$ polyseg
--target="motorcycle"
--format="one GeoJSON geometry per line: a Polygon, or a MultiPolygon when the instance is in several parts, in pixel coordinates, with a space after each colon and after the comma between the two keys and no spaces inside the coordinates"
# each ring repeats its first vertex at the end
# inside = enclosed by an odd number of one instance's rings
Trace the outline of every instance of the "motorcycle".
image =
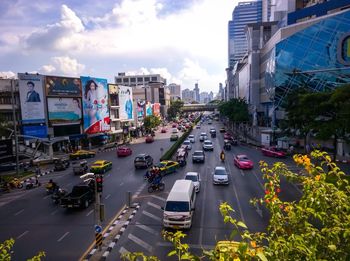
{"type": "Polygon", "coordinates": [[[20,189],[23,188],[23,183],[17,178],[12,179],[9,183],[9,186],[12,188],[16,188],[20,189]]]}
{"type": "Polygon", "coordinates": [[[57,188],[53,193],[51,197],[53,201],[54,204],[59,204],[61,198],[65,196],[67,193],[67,191],[61,188],[57,188]]]}
{"type": "Polygon", "coordinates": [[[53,194],[55,190],[57,187],[58,186],[54,184],[49,182],[50,183],[47,183],[45,187],[46,188],[46,192],[49,196],[49,194],[53,194]]]}
{"type": "Polygon", "coordinates": [[[37,179],[35,180],[31,179],[28,181],[26,181],[25,185],[25,189],[29,190],[30,189],[41,186],[41,184],[37,179]]]}
{"type": "Polygon", "coordinates": [[[165,187],[165,184],[162,182],[158,184],[150,184],[148,188],[148,192],[151,193],[154,191],[158,190],[159,191],[163,191],[165,187]]]}

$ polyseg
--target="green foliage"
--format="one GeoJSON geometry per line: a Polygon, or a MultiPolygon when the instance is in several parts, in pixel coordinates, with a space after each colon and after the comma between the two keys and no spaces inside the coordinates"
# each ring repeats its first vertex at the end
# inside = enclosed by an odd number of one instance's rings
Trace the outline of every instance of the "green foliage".
{"type": "Polygon", "coordinates": [[[177,150],[182,144],[184,142],[191,132],[193,128],[192,127],[185,131],[182,136],[170,147],[170,149],[165,152],[162,156],[160,160],[170,160],[177,150]]]}
{"type": "Polygon", "coordinates": [[[220,114],[229,118],[232,122],[236,123],[245,122],[249,121],[250,118],[248,109],[248,105],[245,99],[238,98],[238,99],[234,98],[227,102],[224,102],[220,103],[219,108],[220,114]]]}
{"type": "Polygon", "coordinates": [[[149,115],[144,118],[144,126],[147,131],[151,131],[154,128],[160,125],[161,123],[161,121],[159,117],[153,115],[149,115]]]}
{"type": "MultiPolygon", "coordinates": [[[[11,238],[12,239],[6,240],[2,243],[0,243],[0,260],[3,261],[10,261],[11,259],[11,249],[13,248],[15,241],[15,240],[11,238]]],[[[28,261],[39,261],[43,258],[41,257],[45,257],[45,253],[43,252],[39,252],[37,255],[32,258],[28,259],[28,261]]]]}
{"type": "MultiPolygon", "coordinates": [[[[212,260],[320,260],[350,260],[350,185],[349,181],[327,153],[318,151],[313,151],[310,158],[306,155],[294,155],[295,164],[303,166],[303,170],[298,173],[291,172],[284,163],[276,163],[271,167],[261,160],[260,165],[265,181],[265,194],[264,198],[250,200],[252,204],[265,205],[271,216],[267,233],[250,233],[246,225],[234,217],[234,209],[225,202],[220,205],[220,210],[225,223],[229,223],[233,226],[230,241],[237,235],[242,239],[238,242],[234,241],[219,242],[214,250],[203,250],[203,256],[199,257],[190,253],[189,245],[180,242],[186,235],[180,231],[173,233],[163,231],[163,237],[173,243],[174,249],[167,256],[177,256],[178,260],[201,260],[205,258],[212,260]],[[282,201],[279,195],[281,191],[281,176],[285,177],[292,182],[297,182],[302,185],[303,194],[300,200],[291,202],[282,201]],[[225,252],[219,252],[221,242],[227,245],[225,252]],[[332,182],[328,182],[331,177],[332,182]]],[[[131,252],[129,260],[136,260],[131,258],[139,254],[131,252]]]]}
{"type": "Polygon", "coordinates": [[[184,102],[180,100],[176,100],[171,102],[170,106],[167,111],[168,117],[171,121],[172,120],[176,119],[177,116],[181,114],[181,110],[184,104],[184,102]]]}

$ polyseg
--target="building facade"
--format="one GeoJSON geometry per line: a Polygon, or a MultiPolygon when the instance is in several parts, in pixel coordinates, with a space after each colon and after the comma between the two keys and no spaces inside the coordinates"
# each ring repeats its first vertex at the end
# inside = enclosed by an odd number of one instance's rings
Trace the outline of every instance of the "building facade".
{"type": "Polygon", "coordinates": [[[187,88],[182,91],[182,101],[186,104],[192,103],[194,100],[194,94],[193,90],[191,90],[187,88]]]}
{"type": "Polygon", "coordinates": [[[139,75],[126,75],[126,73],[122,72],[120,72],[115,78],[115,83],[120,85],[131,86],[131,87],[138,86],[144,86],[148,85],[149,82],[161,82],[165,85],[167,85],[166,79],[164,78],[159,74],[139,75]]]}
{"type": "Polygon", "coordinates": [[[170,90],[170,99],[173,100],[177,100],[181,99],[181,85],[173,83],[172,83],[168,85],[168,89],[170,90]]]}
{"type": "Polygon", "coordinates": [[[193,88],[194,101],[199,102],[200,102],[200,90],[198,86],[198,83],[196,83],[195,86],[194,90],[193,88]]]}

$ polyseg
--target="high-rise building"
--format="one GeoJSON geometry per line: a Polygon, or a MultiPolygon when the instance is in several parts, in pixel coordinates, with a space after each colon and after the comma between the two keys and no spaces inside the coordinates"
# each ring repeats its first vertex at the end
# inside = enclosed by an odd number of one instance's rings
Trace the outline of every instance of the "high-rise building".
{"type": "Polygon", "coordinates": [[[221,83],[219,83],[219,90],[218,95],[217,95],[219,100],[225,100],[225,89],[223,88],[223,84],[221,83]]]}
{"type": "Polygon", "coordinates": [[[193,89],[194,95],[194,99],[196,102],[200,102],[200,94],[199,96],[200,92],[199,87],[198,88],[198,83],[196,83],[195,86],[194,91],[193,89]]]}
{"type": "Polygon", "coordinates": [[[190,103],[194,101],[194,91],[191,90],[187,88],[183,90],[182,93],[182,99],[184,102],[185,103],[190,103]]]}
{"type": "Polygon", "coordinates": [[[208,103],[210,101],[209,98],[209,93],[207,92],[201,92],[200,95],[200,103],[208,103]]]}
{"type": "Polygon", "coordinates": [[[247,52],[247,38],[245,32],[245,27],[247,24],[261,22],[262,20],[262,4],[261,0],[254,1],[240,2],[238,4],[234,9],[232,15],[232,20],[228,24],[228,67],[233,67],[247,52]]]}
{"type": "Polygon", "coordinates": [[[176,100],[181,99],[181,85],[175,84],[176,83],[172,83],[168,85],[168,87],[170,91],[170,96],[171,100],[176,100]]]}

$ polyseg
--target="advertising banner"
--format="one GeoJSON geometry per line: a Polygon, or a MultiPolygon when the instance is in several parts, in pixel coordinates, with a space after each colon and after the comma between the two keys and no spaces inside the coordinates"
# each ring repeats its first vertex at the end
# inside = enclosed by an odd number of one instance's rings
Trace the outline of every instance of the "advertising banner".
{"type": "Polygon", "coordinates": [[[58,124],[80,124],[82,116],[81,107],[81,99],[79,98],[48,98],[47,101],[48,107],[48,111],[49,123],[53,125],[58,124]]]}
{"type": "Polygon", "coordinates": [[[74,97],[80,97],[81,95],[82,90],[81,86],[81,82],[79,78],[60,77],[52,76],[46,76],[45,86],[46,88],[46,92],[47,96],[74,97]]]}
{"type": "MultiPolygon", "coordinates": [[[[46,125],[23,125],[23,135],[26,135],[41,138],[47,138],[47,129],[46,125]]],[[[30,139],[32,138],[26,137],[24,138],[26,139],[30,139]]]]}
{"type": "Polygon", "coordinates": [[[145,103],[146,105],[145,101],[141,100],[138,100],[137,103],[137,117],[140,119],[144,118],[145,110],[145,103]]]}
{"type": "Polygon", "coordinates": [[[119,91],[119,89],[118,85],[112,84],[108,84],[109,92],[109,94],[116,95],[118,95],[119,91]]]}
{"type": "Polygon", "coordinates": [[[152,113],[152,104],[149,102],[147,102],[146,105],[146,116],[148,116],[152,115],[153,111],[152,113]]]}
{"type": "Polygon", "coordinates": [[[153,115],[159,117],[160,115],[160,103],[154,103],[153,106],[153,115]]]}
{"type": "Polygon", "coordinates": [[[119,107],[120,105],[119,115],[121,120],[132,120],[133,118],[133,106],[132,89],[131,87],[121,86],[119,86],[119,107]]]}
{"type": "Polygon", "coordinates": [[[92,134],[105,132],[110,130],[110,116],[108,100],[108,89],[107,80],[105,79],[86,77],[81,77],[82,88],[83,94],[83,106],[84,128],[84,132],[88,134],[92,134]]]}
{"type": "Polygon", "coordinates": [[[45,122],[44,98],[43,93],[43,76],[35,74],[28,74],[18,73],[19,85],[19,90],[21,106],[22,120],[23,124],[30,123],[45,122]]]}

